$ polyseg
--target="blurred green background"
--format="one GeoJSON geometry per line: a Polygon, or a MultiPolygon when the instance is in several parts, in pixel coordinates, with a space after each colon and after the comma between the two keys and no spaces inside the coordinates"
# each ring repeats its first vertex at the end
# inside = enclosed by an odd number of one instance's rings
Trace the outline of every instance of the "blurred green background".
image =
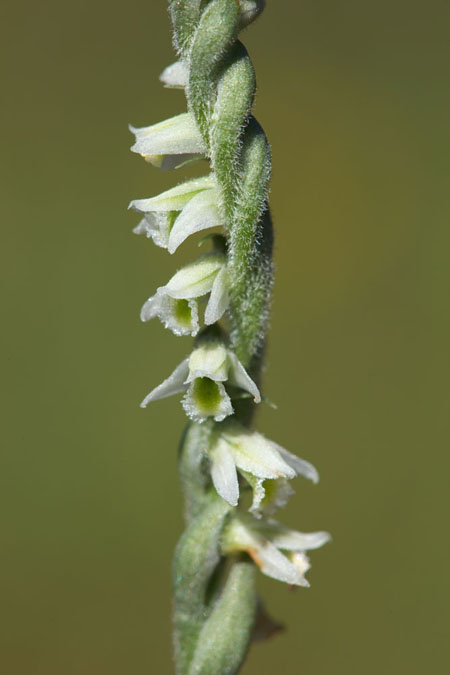
{"type": "MultiPolygon", "coordinates": [[[[256,113],[273,143],[274,171],[271,200],[275,219],[277,277],[265,392],[280,408],[260,410],[258,429],[317,465],[323,478],[317,488],[301,480],[283,520],[300,529],[329,529],[335,541],[312,555],[311,588],[294,593],[277,582],[261,578],[259,586],[273,615],[288,624],[287,632],[253,649],[243,675],[280,673],[318,675],[449,673],[448,477],[449,333],[449,79],[449,2],[270,0],[263,17],[242,36],[256,65],[259,87],[256,113]]],[[[176,400],[163,401],[144,412],[137,406],[144,395],[165,377],[189,349],[190,340],[173,338],[159,323],[139,324],[140,305],[184,261],[196,254],[196,242],[186,244],[173,258],[130,232],[138,219],[125,210],[130,199],[152,196],[190,173],[160,173],[129,152],[128,123],[147,125],[185,110],[183,94],[162,89],[156,77],[173,58],[166,2],[80,0],[76,3],[18,0],[0,9],[2,92],[1,232],[2,320],[1,589],[0,671],[12,675],[135,675],[172,673],[169,602],[171,553],[183,525],[174,451],[185,421],[176,400]]]]}

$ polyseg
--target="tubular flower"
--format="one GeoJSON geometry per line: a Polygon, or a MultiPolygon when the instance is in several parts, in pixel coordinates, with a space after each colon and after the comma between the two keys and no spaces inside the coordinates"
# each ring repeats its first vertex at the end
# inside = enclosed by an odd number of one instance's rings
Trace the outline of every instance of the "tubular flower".
{"type": "Polygon", "coordinates": [[[198,309],[198,302],[194,299],[176,299],[163,292],[158,292],[146,301],[141,310],[140,317],[143,322],[147,322],[153,318],[157,317],[161,320],[165,327],[169,329],[177,336],[189,335],[196,336],[199,330],[198,309]]]}
{"type": "Polygon", "coordinates": [[[229,302],[226,270],[225,265],[226,259],[220,254],[212,253],[202,257],[178,271],[165,286],[159,288],[156,294],[148,299],[144,304],[141,310],[141,320],[145,322],[155,317],[160,318],[164,325],[177,335],[196,335],[199,329],[197,299],[209,293],[210,295],[205,311],[204,321],[206,325],[211,325],[220,319],[228,307],[229,302]]]}
{"type": "Polygon", "coordinates": [[[259,520],[250,515],[243,514],[232,518],[225,529],[222,541],[222,549],[225,554],[235,553],[241,551],[247,552],[265,575],[292,585],[310,587],[304,575],[310,568],[310,561],[304,552],[321,547],[331,539],[330,535],[326,532],[317,532],[305,534],[290,529],[273,520],[259,520]]]}
{"type": "Polygon", "coordinates": [[[252,432],[233,420],[220,426],[212,436],[208,452],[211,463],[211,475],[213,483],[220,496],[233,506],[237,505],[239,496],[238,470],[252,487],[254,495],[251,511],[263,512],[266,508],[269,512],[286,502],[280,495],[287,497],[292,493],[286,481],[300,475],[318,483],[318,473],[311,464],[299,458],[257,432],[252,432]]]}
{"type": "Polygon", "coordinates": [[[191,113],[184,113],[148,127],[136,128],[130,125],[130,131],[135,134],[136,141],[131,150],[141,155],[144,159],[158,168],[167,169],[179,168],[189,162],[203,157],[206,153],[206,148],[191,113]]]}
{"type": "Polygon", "coordinates": [[[206,339],[200,342],[199,346],[179,365],[167,379],[146,396],[140,406],[145,408],[150,402],[178,393],[186,392],[182,402],[184,408],[188,416],[193,420],[203,422],[209,417],[213,417],[217,421],[221,421],[234,412],[230,397],[225,388],[225,383],[244,390],[253,396],[255,402],[261,402],[260,394],[257,387],[233,352],[229,349],[219,340],[206,339]]]}
{"type": "Polygon", "coordinates": [[[129,207],[143,214],[143,218],[134,230],[135,234],[145,234],[153,239],[154,243],[159,246],[168,249],[172,255],[180,244],[190,235],[203,230],[222,225],[218,207],[218,192],[215,178],[211,175],[188,181],[153,198],[147,199],[133,200],[129,207]]]}

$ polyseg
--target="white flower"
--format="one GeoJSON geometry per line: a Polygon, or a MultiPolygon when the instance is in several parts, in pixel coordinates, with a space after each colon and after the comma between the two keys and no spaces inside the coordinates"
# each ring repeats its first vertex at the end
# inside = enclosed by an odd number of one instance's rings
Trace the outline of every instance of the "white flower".
{"type": "Polygon", "coordinates": [[[168,295],[173,298],[189,300],[201,297],[209,293],[211,293],[206,307],[204,320],[206,325],[211,325],[220,319],[228,307],[229,303],[226,263],[226,257],[220,254],[212,253],[204,256],[179,270],[165,286],[159,288],[157,293],[168,295]]]}
{"type": "Polygon", "coordinates": [[[317,549],[332,539],[327,532],[318,532],[306,534],[292,530],[275,521],[259,520],[250,515],[242,514],[233,518],[225,529],[222,542],[222,547],[225,554],[242,551],[247,552],[265,575],[292,585],[309,587],[309,582],[305,579],[304,575],[310,567],[309,560],[304,551],[317,549]]]}
{"type": "Polygon", "coordinates": [[[188,162],[205,156],[206,150],[203,140],[192,115],[188,113],[184,113],[149,127],[137,128],[130,126],[130,131],[136,135],[136,141],[131,150],[139,154],[156,167],[164,169],[178,168],[188,162]]]}
{"type": "Polygon", "coordinates": [[[188,85],[189,71],[188,65],[184,60],[180,60],[167,67],[160,75],[160,81],[168,88],[184,88],[188,85]]]}
{"type": "Polygon", "coordinates": [[[172,254],[185,239],[193,233],[221,225],[221,219],[218,206],[219,198],[217,186],[213,175],[188,181],[153,198],[132,201],[129,207],[144,214],[144,218],[133,232],[139,234],[144,233],[151,237],[157,245],[166,248],[172,254]]]}
{"type": "Polygon", "coordinates": [[[210,293],[204,316],[205,323],[209,325],[218,321],[226,310],[229,303],[225,263],[226,259],[222,254],[212,253],[202,257],[178,271],[165,286],[158,288],[157,292],[144,303],[140,314],[141,320],[145,322],[157,317],[176,335],[197,335],[199,328],[197,298],[210,293]]]}
{"type": "Polygon", "coordinates": [[[184,409],[191,419],[201,422],[212,416],[216,421],[220,421],[233,413],[232,402],[223,384],[227,383],[245,390],[251,394],[256,402],[260,402],[260,395],[257,387],[233,352],[226,347],[220,340],[212,339],[204,339],[188,358],[184,360],[166,380],[147,395],[141,405],[144,409],[151,401],[170,396],[177,393],[186,392],[182,402],[184,409]]]}
{"type": "MultiPolygon", "coordinates": [[[[213,436],[208,453],[211,460],[211,474],[214,485],[219,495],[233,506],[237,505],[239,497],[239,487],[237,469],[243,474],[254,489],[253,511],[263,510],[267,481],[282,481],[301,475],[318,482],[318,475],[316,469],[309,463],[297,457],[259,433],[250,431],[235,421],[226,424],[219,428],[213,436]]],[[[272,487],[269,493],[269,507],[276,507],[282,503],[280,494],[277,495],[277,490],[272,487]],[[275,503],[270,503],[275,496],[275,503]]],[[[287,498],[289,490],[283,482],[280,489],[285,492],[283,498],[287,498]]]]}
{"type": "Polygon", "coordinates": [[[180,336],[189,335],[196,336],[199,330],[198,311],[198,305],[197,300],[175,299],[164,293],[158,292],[146,301],[141,310],[140,317],[143,322],[148,321],[155,317],[159,317],[165,327],[171,330],[175,335],[180,336]]]}

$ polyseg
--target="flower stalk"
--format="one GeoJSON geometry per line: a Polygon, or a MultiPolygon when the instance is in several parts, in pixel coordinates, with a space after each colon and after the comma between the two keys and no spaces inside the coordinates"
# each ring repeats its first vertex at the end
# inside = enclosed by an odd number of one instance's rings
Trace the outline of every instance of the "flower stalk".
{"type": "MultiPolygon", "coordinates": [[[[185,90],[188,110],[168,120],[140,129],[130,127],[137,140],[131,149],[158,168],[179,170],[194,161],[206,158],[210,168],[204,177],[188,180],[155,197],[133,200],[129,206],[143,217],[134,231],[143,234],[173,255],[189,236],[210,229],[212,250],[179,270],[145,302],[140,315],[144,322],[156,317],[176,335],[196,337],[193,350],[170,375],[144,398],[141,407],[168,396],[182,393],[182,405],[190,421],[179,448],[179,472],[185,499],[186,529],[176,549],[174,561],[174,639],[176,666],[178,675],[232,675],[238,672],[245,658],[262,605],[255,590],[255,570],[292,585],[309,586],[305,576],[310,564],[305,552],[320,547],[330,538],[327,533],[300,534],[270,518],[294,494],[289,482],[299,475],[318,482],[316,468],[250,428],[255,410],[262,400],[260,388],[273,279],[273,233],[268,201],[271,160],[268,140],[252,113],[256,87],[255,73],[248,53],[238,38],[240,31],[254,21],[264,9],[265,0],[169,0],[178,61],[164,70],[160,78],[166,87],[185,90]]],[[[264,614],[258,624],[270,622],[264,614]]]]}

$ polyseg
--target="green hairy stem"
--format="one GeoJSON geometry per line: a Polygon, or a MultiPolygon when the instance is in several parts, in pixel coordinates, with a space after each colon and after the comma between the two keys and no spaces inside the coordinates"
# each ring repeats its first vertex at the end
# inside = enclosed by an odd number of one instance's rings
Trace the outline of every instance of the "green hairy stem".
{"type": "MultiPolygon", "coordinates": [[[[250,428],[256,407],[261,401],[260,386],[273,281],[273,227],[268,202],[268,188],[271,172],[271,156],[267,138],[252,113],[256,87],[255,73],[247,51],[238,38],[241,30],[253,22],[264,9],[265,0],[170,0],[174,44],[180,60],[165,70],[160,79],[169,87],[184,88],[189,111],[147,128],[133,129],[137,139],[132,149],[158,168],[180,168],[200,158],[209,160],[210,174],[180,184],[154,198],[134,200],[130,206],[144,216],[134,231],[149,237],[172,254],[188,236],[207,228],[221,228],[209,238],[212,250],[181,269],[144,304],[140,317],[145,322],[157,316],[174,334],[197,336],[190,356],[181,362],[169,377],[147,395],[140,407],[168,395],[184,393],[182,404],[190,420],[179,446],[179,473],[185,501],[186,528],[176,548],[173,565],[175,662],[178,675],[232,675],[241,670],[262,608],[255,589],[256,565],[268,576],[296,586],[309,586],[304,576],[310,565],[305,551],[322,546],[330,537],[324,532],[305,534],[288,529],[270,517],[293,493],[287,481],[299,475],[318,482],[316,468],[250,428]],[[205,295],[209,296],[201,328],[200,306],[205,295]]],[[[269,618],[263,615],[264,637],[274,631],[269,618]]]]}

